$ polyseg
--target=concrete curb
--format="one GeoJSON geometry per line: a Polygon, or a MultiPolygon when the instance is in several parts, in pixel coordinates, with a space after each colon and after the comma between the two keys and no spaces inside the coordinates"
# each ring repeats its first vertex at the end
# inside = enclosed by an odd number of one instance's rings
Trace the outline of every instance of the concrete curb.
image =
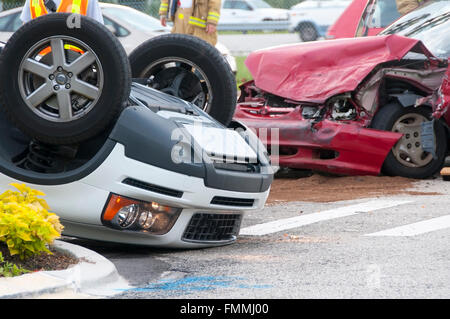
{"type": "Polygon", "coordinates": [[[51,298],[58,298],[58,295],[65,296],[77,295],[88,298],[99,298],[114,295],[129,287],[128,283],[119,275],[113,263],[102,256],[90,250],[80,246],[61,241],[55,241],[53,246],[61,251],[67,252],[80,259],[79,263],[65,270],[55,271],[43,271],[10,278],[0,278],[0,298],[37,298],[44,296],[51,298]]]}

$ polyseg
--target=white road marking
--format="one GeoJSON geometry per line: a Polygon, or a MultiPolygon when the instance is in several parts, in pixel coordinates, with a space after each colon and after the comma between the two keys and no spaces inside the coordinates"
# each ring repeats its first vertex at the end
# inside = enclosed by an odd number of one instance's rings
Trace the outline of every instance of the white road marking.
{"type": "Polygon", "coordinates": [[[430,219],[423,221],[410,224],[381,231],[373,233],[367,234],[364,236],[413,236],[422,234],[443,229],[450,228],[450,215],[446,215],[439,217],[430,219]]]}
{"type": "Polygon", "coordinates": [[[319,222],[332,219],[355,215],[359,213],[372,211],[396,206],[408,203],[412,201],[376,200],[367,202],[325,211],[284,219],[274,221],[266,223],[259,224],[241,229],[240,234],[241,235],[259,236],[278,232],[294,228],[319,222]]]}

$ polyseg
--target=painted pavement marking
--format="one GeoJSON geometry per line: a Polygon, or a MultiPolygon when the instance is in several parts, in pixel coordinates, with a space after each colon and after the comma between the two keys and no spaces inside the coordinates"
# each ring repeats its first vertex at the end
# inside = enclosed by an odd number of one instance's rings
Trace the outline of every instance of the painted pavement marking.
{"type": "Polygon", "coordinates": [[[364,236],[414,236],[443,229],[450,228],[450,215],[446,215],[439,217],[430,219],[406,225],[385,230],[373,233],[367,234],[364,236]]]}
{"type": "Polygon", "coordinates": [[[413,201],[387,200],[374,200],[371,201],[324,211],[290,218],[282,219],[266,223],[255,225],[241,229],[240,235],[259,236],[265,235],[282,231],[307,225],[323,221],[344,217],[355,215],[360,213],[393,207],[409,203],[413,201]]]}

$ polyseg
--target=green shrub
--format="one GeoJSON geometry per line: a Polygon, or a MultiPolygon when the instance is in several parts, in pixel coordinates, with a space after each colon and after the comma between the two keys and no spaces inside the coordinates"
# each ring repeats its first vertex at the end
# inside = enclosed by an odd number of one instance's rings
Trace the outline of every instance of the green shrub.
{"type": "Polygon", "coordinates": [[[9,262],[5,261],[3,256],[1,252],[0,253],[0,277],[9,277],[18,276],[29,272],[29,271],[9,262]]]}
{"type": "Polygon", "coordinates": [[[37,254],[44,253],[51,254],[47,247],[47,245],[52,243],[56,238],[60,237],[63,227],[59,221],[59,217],[53,213],[48,212],[49,207],[44,199],[37,197],[46,195],[43,193],[32,189],[23,184],[10,184],[19,190],[13,191],[9,190],[0,195],[0,242],[5,242],[11,255],[18,255],[22,259],[37,254]]]}

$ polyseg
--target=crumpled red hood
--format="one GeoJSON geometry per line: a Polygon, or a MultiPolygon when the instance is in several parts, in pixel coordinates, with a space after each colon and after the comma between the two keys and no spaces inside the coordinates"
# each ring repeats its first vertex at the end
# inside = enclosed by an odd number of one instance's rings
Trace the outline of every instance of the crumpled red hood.
{"type": "Polygon", "coordinates": [[[380,63],[401,59],[410,51],[421,52],[429,56],[433,56],[419,40],[396,35],[388,35],[384,36],[378,36],[320,41],[281,46],[252,52],[248,57],[245,62],[254,79],[256,87],[276,95],[297,101],[322,103],[331,96],[346,92],[353,91],[364,78],[380,63]]]}

